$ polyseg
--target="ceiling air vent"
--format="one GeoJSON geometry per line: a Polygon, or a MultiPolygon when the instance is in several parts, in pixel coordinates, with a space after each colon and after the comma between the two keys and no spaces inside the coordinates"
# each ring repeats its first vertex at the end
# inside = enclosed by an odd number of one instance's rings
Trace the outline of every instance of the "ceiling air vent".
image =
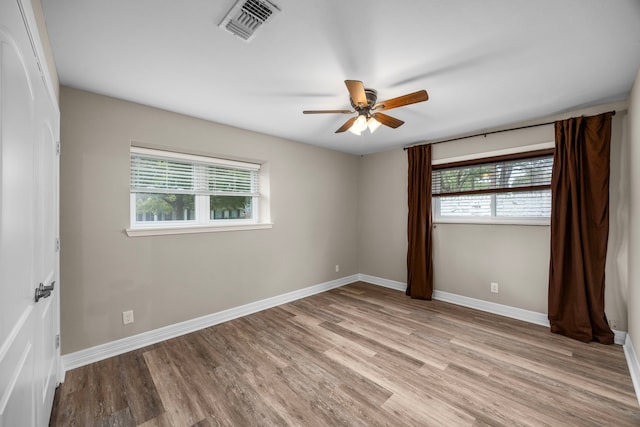
{"type": "Polygon", "coordinates": [[[219,27],[223,28],[235,35],[248,42],[252,40],[256,32],[262,25],[280,11],[274,4],[266,0],[239,0],[232,8],[219,25],[219,27]]]}

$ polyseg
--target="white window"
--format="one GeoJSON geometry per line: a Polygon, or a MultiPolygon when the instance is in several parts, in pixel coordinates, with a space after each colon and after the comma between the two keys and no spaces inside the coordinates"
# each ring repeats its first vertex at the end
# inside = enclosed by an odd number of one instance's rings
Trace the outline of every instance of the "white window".
{"type": "Polygon", "coordinates": [[[178,153],[138,147],[131,147],[131,229],[179,228],[223,226],[240,226],[260,223],[260,165],[217,158],[178,153]]]}
{"type": "Polygon", "coordinates": [[[535,152],[512,154],[503,156],[434,165],[432,172],[432,187],[434,220],[442,222],[484,222],[535,221],[548,222],[551,210],[551,175],[553,164],[553,150],[540,150],[535,152]]]}

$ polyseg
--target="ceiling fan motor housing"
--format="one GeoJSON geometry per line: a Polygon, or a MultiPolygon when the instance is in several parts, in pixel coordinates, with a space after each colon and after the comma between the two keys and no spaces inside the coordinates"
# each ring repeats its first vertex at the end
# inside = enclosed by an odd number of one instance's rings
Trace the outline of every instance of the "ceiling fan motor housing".
{"type": "Polygon", "coordinates": [[[368,105],[369,106],[362,106],[356,105],[350,96],[350,101],[352,106],[356,111],[361,112],[361,111],[368,112],[376,104],[377,98],[377,92],[375,89],[365,88],[364,90],[368,105]]]}

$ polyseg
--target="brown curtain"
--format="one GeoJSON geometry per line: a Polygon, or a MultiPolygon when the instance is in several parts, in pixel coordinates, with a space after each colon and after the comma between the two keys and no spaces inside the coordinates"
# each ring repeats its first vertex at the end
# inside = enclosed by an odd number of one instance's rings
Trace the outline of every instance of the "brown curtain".
{"type": "Polygon", "coordinates": [[[407,285],[406,294],[413,298],[431,300],[433,291],[432,233],[432,215],[431,210],[432,192],[431,145],[421,145],[412,147],[407,150],[408,160],[408,248],[407,259],[407,285]]]}
{"type": "Polygon", "coordinates": [[[552,178],[551,245],[548,308],[551,331],[585,342],[596,341],[606,344],[613,344],[614,334],[608,325],[604,311],[605,265],[609,224],[609,182],[611,123],[613,113],[606,113],[598,116],[573,118],[555,123],[555,148],[552,178]]]}

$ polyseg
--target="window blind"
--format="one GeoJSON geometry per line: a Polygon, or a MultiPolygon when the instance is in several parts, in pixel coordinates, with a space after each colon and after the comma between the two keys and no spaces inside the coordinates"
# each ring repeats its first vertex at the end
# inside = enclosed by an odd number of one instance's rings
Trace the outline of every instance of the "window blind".
{"type": "Polygon", "coordinates": [[[131,192],[138,192],[165,193],[193,193],[195,190],[195,165],[192,163],[179,162],[156,158],[144,157],[137,155],[132,155],[131,160],[131,192]]]}
{"type": "MultiPolygon", "coordinates": [[[[432,196],[437,197],[522,192],[529,192],[550,189],[553,160],[553,149],[525,153],[446,164],[434,165],[432,173],[432,196]]],[[[509,202],[504,202],[505,210],[509,202]]],[[[468,200],[472,204],[472,197],[468,200]]]]}
{"type": "Polygon", "coordinates": [[[259,190],[258,173],[252,170],[234,169],[213,166],[209,166],[207,176],[209,193],[213,195],[227,195],[250,196],[259,196],[259,190]]]}
{"type": "Polygon", "coordinates": [[[177,194],[234,195],[241,196],[259,196],[259,171],[260,165],[220,159],[220,163],[216,162],[219,159],[198,156],[132,147],[131,152],[131,192],[177,194]]]}

